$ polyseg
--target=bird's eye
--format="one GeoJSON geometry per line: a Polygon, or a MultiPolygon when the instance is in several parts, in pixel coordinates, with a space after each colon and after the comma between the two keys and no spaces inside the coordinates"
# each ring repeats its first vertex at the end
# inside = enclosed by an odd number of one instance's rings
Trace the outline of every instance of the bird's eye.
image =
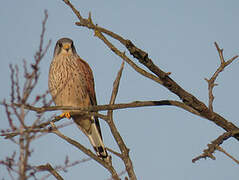
{"type": "Polygon", "coordinates": [[[59,43],[59,47],[62,47],[62,43],[59,43]]]}

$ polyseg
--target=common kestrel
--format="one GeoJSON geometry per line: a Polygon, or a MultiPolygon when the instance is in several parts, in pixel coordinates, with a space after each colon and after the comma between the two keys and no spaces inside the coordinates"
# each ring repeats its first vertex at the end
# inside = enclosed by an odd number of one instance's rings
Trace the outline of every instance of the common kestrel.
{"type": "MultiPolygon", "coordinates": [[[[50,92],[52,96],[53,100],[57,106],[85,107],[93,105],[97,105],[95,92],[94,85],[94,80],[92,71],[89,65],[85,61],[81,59],[77,53],[72,40],[68,38],[62,38],[57,41],[54,52],[54,56],[50,66],[48,84],[50,92]]],[[[77,115],[72,117],[74,121],[77,125],[89,139],[89,140],[93,147],[99,157],[105,160],[108,159],[108,155],[103,143],[100,126],[98,118],[93,116],[91,117],[77,115]]],[[[65,113],[68,111],[62,111],[65,113]]]]}

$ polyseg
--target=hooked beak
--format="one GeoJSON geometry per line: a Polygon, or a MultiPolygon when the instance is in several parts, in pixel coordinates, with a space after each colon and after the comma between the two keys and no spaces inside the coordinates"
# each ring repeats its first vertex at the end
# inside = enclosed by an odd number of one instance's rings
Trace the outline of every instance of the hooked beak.
{"type": "Polygon", "coordinates": [[[70,49],[71,45],[67,43],[63,45],[63,49],[65,49],[67,51],[70,49]]]}

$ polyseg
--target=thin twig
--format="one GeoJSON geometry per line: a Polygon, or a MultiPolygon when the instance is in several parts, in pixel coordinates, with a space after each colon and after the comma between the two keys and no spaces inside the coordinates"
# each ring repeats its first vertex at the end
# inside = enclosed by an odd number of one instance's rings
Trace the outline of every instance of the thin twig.
{"type": "MultiPolygon", "coordinates": [[[[113,88],[111,98],[110,100],[109,105],[115,104],[116,96],[117,96],[119,87],[120,81],[124,67],[124,60],[121,65],[119,72],[118,70],[117,76],[113,84],[113,88]]],[[[111,110],[110,112],[112,112],[111,110]]],[[[109,111],[108,112],[109,114],[109,111]]]]}
{"type": "MultiPolygon", "coordinates": [[[[123,161],[127,172],[130,179],[135,180],[137,179],[134,170],[132,162],[129,155],[129,150],[123,140],[113,120],[113,110],[108,110],[107,114],[108,116],[108,120],[107,122],[110,128],[112,134],[121,152],[121,156],[119,156],[123,161]]],[[[124,66],[124,62],[122,62],[122,64],[119,71],[118,70],[117,76],[113,84],[113,89],[111,94],[111,98],[109,104],[112,105],[115,103],[116,97],[118,93],[119,86],[122,73],[124,66]]]]}
{"type": "Polygon", "coordinates": [[[122,159],[122,154],[119,153],[107,147],[106,148],[108,151],[122,159]]]}
{"type": "Polygon", "coordinates": [[[210,112],[213,112],[213,99],[214,101],[213,88],[218,85],[215,82],[219,74],[224,70],[226,66],[230,65],[233,61],[237,59],[238,56],[235,56],[230,59],[226,61],[225,61],[223,53],[223,49],[219,48],[218,44],[216,42],[214,43],[219,55],[220,62],[220,66],[218,68],[215,72],[210,79],[205,78],[205,79],[208,83],[209,104],[208,107],[210,112]]]}
{"type": "MultiPolygon", "coordinates": [[[[66,172],[67,168],[69,168],[85,162],[92,160],[91,158],[84,158],[80,160],[72,161],[74,162],[69,162],[69,160],[68,156],[66,156],[65,161],[63,165],[58,165],[54,167],[53,167],[55,171],[62,171],[66,172]]],[[[46,179],[53,174],[50,174],[52,173],[48,174],[44,176],[41,178],[39,179],[43,180],[46,179]]],[[[36,169],[39,171],[39,167],[38,169],[39,166],[33,168],[36,169]]]]}
{"type": "Polygon", "coordinates": [[[60,173],[56,173],[58,172],[48,163],[45,165],[41,165],[36,168],[40,171],[47,171],[51,173],[57,180],[65,180],[58,174],[60,173]]]}
{"type": "Polygon", "coordinates": [[[35,55],[35,61],[32,65],[31,63],[31,73],[27,72],[27,69],[25,69],[25,76],[26,80],[24,84],[22,99],[21,100],[23,104],[25,104],[29,96],[33,90],[35,88],[39,78],[39,65],[41,60],[42,60],[49,48],[51,43],[51,41],[49,41],[45,48],[46,49],[43,49],[43,45],[45,32],[46,28],[45,28],[48,17],[48,14],[46,10],[44,12],[45,16],[43,21],[42,22],[42,29],[40,37],[40,43],[39,48],[35,55]]]}
{"type": "Polygon", "coordinates": [[[225,151],[222,147],[218,146],[217,145],[216,149],[221,152],[223,153],[230,158],[239,165],[239,161],[231,155],[225,151]]]}

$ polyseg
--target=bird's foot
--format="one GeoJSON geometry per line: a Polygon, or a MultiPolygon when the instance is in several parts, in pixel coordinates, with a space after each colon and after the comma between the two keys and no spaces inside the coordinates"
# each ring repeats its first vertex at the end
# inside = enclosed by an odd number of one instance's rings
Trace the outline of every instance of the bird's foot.
{"type": "Polygon", "coordinates": [[[71,117],[70,113],[68,112],[64,112],[66,113],[63,113],[59,116],[62,117],[66,117],[68,119],[72,118],[71,117]]]}

